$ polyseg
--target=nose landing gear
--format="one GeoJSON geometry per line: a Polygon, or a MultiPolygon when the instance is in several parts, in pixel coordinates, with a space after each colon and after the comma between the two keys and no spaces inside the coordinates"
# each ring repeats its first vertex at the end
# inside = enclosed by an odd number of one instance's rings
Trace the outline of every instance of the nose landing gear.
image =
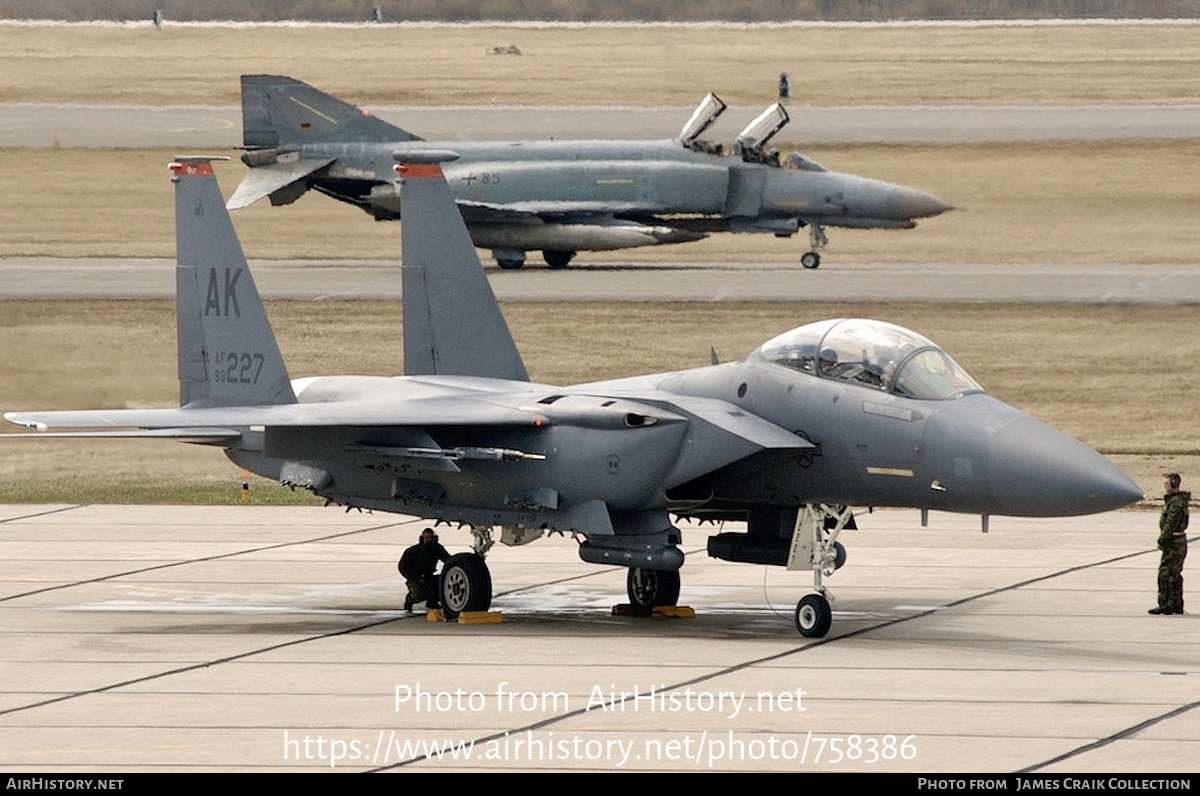
{"type": "Polygon", "coordinates": [[[835,507],[822,504],[805,506],[797,518],[787,565],[788,570],[812,569],[814,582],[814,594],[807,595],[798,602],[795,612],[795,622],[798,632],[806,638],[822,638],[829,632],[832,622],[831,595],[822,582],[822,578],[830,576],[846,562],[845,547],[837,539],[838,534],[853,522],[852,511],[846,506],[835,507]]]}

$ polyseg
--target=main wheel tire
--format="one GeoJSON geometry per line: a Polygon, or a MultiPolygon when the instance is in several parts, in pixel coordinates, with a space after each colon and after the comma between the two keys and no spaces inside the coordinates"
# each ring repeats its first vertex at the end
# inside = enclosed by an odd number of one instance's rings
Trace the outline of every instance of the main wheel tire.
{"type": "Polygon", "coordinates": [[[807,269],[815,269],[819,267],[821,260],[820,255],[816,252],[806,252],[801,259],[801,265],[807,269]]]}
{"type": "Polygon", "coordinates": [[[524,260],[508,259],[497,259],[496,262],[501,269],[508,270],[514,270],[522,268],[524,264],[524,260]]]}
{"type": "Polygon", "coordinates": [[[831,626],[832,620],[831,609],[827,599],[823,596],[818,594],[810,594],[801,599],[797,605],[795,613],[795,624],[801,635],[807,638],[822,638],[827,634],[831,626]]]}
{"type": "Polygon", "coordinates": [[[439,592],[442,609],[447,618],[453,619],[463,612],[489,610],[492,593],[492,585],[489,571],[482,557],[472,553],[454,555],[445,563],[439,582],[439,592]]]}
{"type": "Polygon", "coordinates": [[[627,581],[627,591],[631,606],[639,613],[649,615],[654,607],[677,605],[681,583],[679,570],[655,570],[632,567],[628,570],[627,581]]]}
{"type": "Polygon", "coordinates": [[[847,557],[847,553],[845,547],[839,542],[834,541],[834,566],[835,570],[840,569],[845,564],[847,557]]]}
{"type": "Polygon", "coordinates": [[[553,270],[557,270],[566,269],[575,255],[575,251],[563,250],[543,250],[543,256],[549,268],[553,270]]]}

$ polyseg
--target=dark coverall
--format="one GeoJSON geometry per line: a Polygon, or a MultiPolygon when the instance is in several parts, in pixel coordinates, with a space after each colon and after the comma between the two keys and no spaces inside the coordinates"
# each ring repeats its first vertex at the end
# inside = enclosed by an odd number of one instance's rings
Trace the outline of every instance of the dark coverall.
{"type": "Polygon", "coordinates": [[[1163,614],[1182,614],[1184,610],[1182,571],[1187,552],[1186,530],[1188,526],[1190,492],[1168,492],[1164,497],[1165,503],[1160,519],[1160,533],[1157,545],[1163,554],[1158,573],[1158,606],[1163,614]]]}
{"type": "Polygon", "coordinates": [[[446,562],[451,557],[447,550],[434,537],[428,541],[423,540],[405,550],[398,564],[399,573],[405,578],[408,591],[405,601],[405,610],[411,610],[413,604],[423,602],[431,609],[438,607],[438,580],[434,575],[438,562],[446,562]]]}

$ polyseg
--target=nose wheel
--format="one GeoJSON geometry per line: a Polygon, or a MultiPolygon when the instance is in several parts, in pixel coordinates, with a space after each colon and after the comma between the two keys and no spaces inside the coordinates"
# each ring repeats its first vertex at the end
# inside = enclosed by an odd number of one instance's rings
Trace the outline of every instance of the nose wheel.
{"type": "Polygon", "coordinates": [[[806,269],[815,269],[819,267],[821,260],[820,254],[815,251],[811,251],[804,254],[801,258],[801,265],[806,269]]]}
{"type": "Polygon", "coordinates": [[[795,621],[796,627],[800,634],[807,638],[820,638],[825,636],[831,627],[832,619],[831,607],[828,601],[822,594],[810,594],[801,599],[797,605],[795,613],[795,621]]]}
{"type": "Polygon", "coordinates": [[[822,638],[829,632],[832,623],[831,596],[821,580],[831,575],[846,562],[846,550],[836,537],[846,527],[854,528],[852,511],[846,506],[835,507],[822,504],[806,506],[799,512],[794,530],[787,566],[789,570],[812,569],[815,593],[804,596],[798,603],[795,612],[795,624],[799,633],[806,638],[822,638]]]}

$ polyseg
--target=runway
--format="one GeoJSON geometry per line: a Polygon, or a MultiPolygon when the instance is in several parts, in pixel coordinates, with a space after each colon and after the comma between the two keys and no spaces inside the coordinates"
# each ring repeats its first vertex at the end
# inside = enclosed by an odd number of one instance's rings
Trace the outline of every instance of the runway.
{"type": "MultiPolygon", "coordinates": [[[[832,259],[818,270],[805,270],[797,264],[723,263],[581,264],[564,271],[552,271],[533,261],[520,271],[506,271],[493,266],[487,268],[493,290],[501,301],[887,301],[1200,304],[1200,265],[1046,264],[871,263],[840,261],[832,259]]],[[[162,259],[104,259],[5,258],[0,261],[0,299],[174,298],[174,261],[162,259]]],[[[266,298],[313,300],[358,299],[397,299],[401,293],[399,261],[296,261],[255,261],[250,263],[260,290],[266,298]]]]}
{"type": "MultiPolygon", "coordinates": [[[[790,101],[791,125],[779,139],[805,145],[886,143],[903,144],[968,144],[1064,140],[1193,139],[1200,130],[1200,104],[1167,105],[810,107],[790,101]]],[[[241,111],[237,106],[138,106],[19,103],[0,103],[0,147],[234,148],[242,145],[241,111]]],[[[693,111],[691,107],[422,106],[418,107],[373,107],[371,112],[430,141],[453,141],[561,139],[649,139],[674,137],[693,111]]],[[[759,107],[730,107],[708,135],[715,140],[734,140],[740,129],[763,109],[759,107]]]]}
{"type": "MultiPolygon", "coordinates": [[[[1,585],[0,767],[27,772],[357,770],[551,770],[1029,772],[1195,772],[1200,734],[1197,687],[1200,640],[1191,617],[1148,617],[1154,593],[1155,515],[1128,511],[1069,521],[992,518],[989,534],[980,533],[978,518],[934,514],[924,530],[915,512],[881,511],[859,517],[860,530],[846,534],[849,563],[827,582],[836,596],[833,631],[825,640],[804,640],[794,631],[791,608],[811,583],[802,573],[719,562],[703,554],[705,531],[684,527],[683,602],[695,608],[696,619],[648,620],[611,616],[610,606],[624,599],[624,570],[581,563],[572,540],[557,537],[520,548],[495,547],[488,558],[503,625],[436,625],[397,610],[403,592],[393,563],[422,527],[418,519],[311,508],[212,507],[0,506],[1,585]],[[422,744],[450,742],[457,752],[426,758],[422,744]]],[[[442,539],[453,551],[465,547],[467,533],[443,528],[442,539]]]]}

